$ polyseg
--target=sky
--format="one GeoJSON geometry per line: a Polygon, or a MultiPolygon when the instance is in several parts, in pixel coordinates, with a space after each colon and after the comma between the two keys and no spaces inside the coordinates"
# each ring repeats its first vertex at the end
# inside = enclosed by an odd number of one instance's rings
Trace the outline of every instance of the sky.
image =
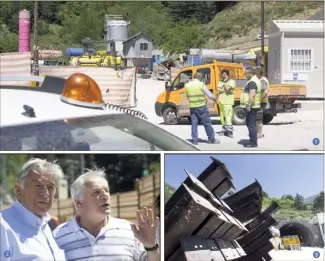
{"type": "Polygon", "coordinates": [[[184,169],[196,177],[209,165],[212,163],[211,156],[217,159],[225,164],[233,178],[232,181],[238,191],[257,180],[261,185],[263,190],[271,197],[280,197],[285,194],[290,194],[294,196],[298,193],[305,198],[315,195],[324,190],[324,155],[308,154],[217,154],[205,155],[177,154],[171,155],[165,154],[165,182],[177,189],[187,177],[184,169]]]}

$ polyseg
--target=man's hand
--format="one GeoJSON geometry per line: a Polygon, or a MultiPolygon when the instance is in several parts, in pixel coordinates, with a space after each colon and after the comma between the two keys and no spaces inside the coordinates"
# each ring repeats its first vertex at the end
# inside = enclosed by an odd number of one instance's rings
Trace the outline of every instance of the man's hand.
{"type": "Polygon", "coordinates": [[[146,207],[141,210],[137,210],[136,214],[137,216],[137,221],[138,225],[134,224],[130,224],[133,232],[135,236],[144,246],[144,247],[151,248],[155,246],[157,242],[156,233],[157,228],[159,223],[159,219],[158,217],[154,218],[153,212],[152,209],[147,209],[146,207]]]}

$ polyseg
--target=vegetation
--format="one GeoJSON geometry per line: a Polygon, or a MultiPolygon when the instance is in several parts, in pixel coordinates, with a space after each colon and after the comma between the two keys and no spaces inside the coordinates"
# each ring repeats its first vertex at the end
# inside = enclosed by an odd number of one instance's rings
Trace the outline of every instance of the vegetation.
{"type": "MultiPolygon", "coordinates": [[[[204,46],[208,48],[221,48],[238,44],[255,41],[257,40],[257,35],[260,35],[261,13],[261,2],[244,2],[219,12],[212,21],[207,24],[202,26],[205,36],[208,40],[204,46]]],[[[291,2],[282,1],[278,2],[265,2],[264,7],[264,15],[265,31],[266,35],[270,23],[272,20],[285,19],[307,19],[319,11],[324,7],[324,3],[315,1],[311,2],[303,2],[299,1],[291,2]]]]}
{"type": "MultiPolygon", "coordinates": [[[[316,214],[314,213],[324,212],[324,191],[320,192],[310,203],[306,203],[304,199],[301,195],[297,193],[296,196],[288,195],[289,194],[284,195],[280,198],[275,198],[269,197],[267,193],[263,191],[262,193],[263,197],[262,204],[262,209],[266,209],[271,203],[273,201],[277,202],[280,206],[280,209],[276,212],[274,216],[292,218],[290,217],[311,218],[316,214]]],[[[169,185],[165,183],[165,203],[168,201],[175,191],[176,189],[169,185]]],[[[233,191],[230,191],[229,195],[233,194],[233,191]]]]}
{"type": "MultiPolygon", "coordinates": [[[[98,2],[94,1],[82,2],[75,1],[49,2],[39,2],[39,46],[43,49],[64,49],[68,47],[74,47],[81,46],[81,41],[86,38],[99,41],[104,39],[104,18],[105,14],[125,15],[131,20],[130,29],[130,36],[140,32],[146,33],[152,37],[155,48],[160,48],[167,52],[185,52],[190,48],[196,48],[205,47],[214,48],[226,46],[232,43],[248,41],[252,36],[256,37],[256,31],[259,27],[260,17],[260,4],[256,2],[190,2],[139,2],[135,1],[127,2],[98,2]]],[[[31,36],[33,32],[33,14],[34,2],[8,2],[0,3],[0,52],[12,52],[18,50],[18,19],[19,11],[26,8],[31,13],[31,36]]],[[[265,11],[266,29],[269,21],[280,18],[302,17],[312,15],[323,7],[323,2],[271,2],[265,3],[265,11]]],[[[33,47],[33,36],[31,43],[33,47]]]]}
{"type": "MultiPolygon", "coordinates": [[[[130,155],[126,154],[108,154],[110,155],[100,154],[90,155],[86,154],[84,157],[84,168],[91,168],[95,166],[105,169],[110,186],[110,192],[112,193],[129,191],[134,189],[134,182],[136,178],[140,178],[148,174],[160,169],[160,155],[151,154],[147,155],[134,154],[130,155]]],[[[22,165],[31,157],[38,157],[53,160],[57,159],[64,172],[70,185],[78,175],[83,171],[81,168],[81,155],[76,154],[43,155],[20,154],[16,155],[11,154],[6,156],[5,172],[6,176],[7,192],[12,194],[15,181],[22,165]]],[[[1,157],[0,160],[0,170],[3,170],[3,162],[1,157]]],[[[0,179],[1,189],[3,182],[2,175],[0,175],[0,179]]]]}

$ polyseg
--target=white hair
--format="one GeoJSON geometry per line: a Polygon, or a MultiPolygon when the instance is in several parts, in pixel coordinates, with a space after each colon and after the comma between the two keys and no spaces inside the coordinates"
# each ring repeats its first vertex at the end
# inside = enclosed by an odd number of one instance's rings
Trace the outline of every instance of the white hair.
{"type": "Polygon", "coordinates": [[[86,172],[78,177],[72,184],[70,188],[71,197],[75,205],[76,203],[76,199],[81,199],[83,196],[83,192],[85,187],[85,183],[87,179],[95,178],[93,179],[99,178],[104,179],[107,183],[106,174],[104,170],[105,169],[99,169],[96,168],[92,169],[86,169],[87,172],[86,172]]]}
{"type": "Polygon", "coordinates": [[[22,187],[24,187],[25,183],[29,176],[30,172],[33,172],[39,174],[46,174],[51,176],[54,177],[56,186],[57,186],[61,178],[63,178],[63,171],[61,167],[56,162],[56,161],[51,162],[46,160],[46,159],[35,158],[31,158],[23,165],[19,176],[18,175],[17,183],[22,187]]]}

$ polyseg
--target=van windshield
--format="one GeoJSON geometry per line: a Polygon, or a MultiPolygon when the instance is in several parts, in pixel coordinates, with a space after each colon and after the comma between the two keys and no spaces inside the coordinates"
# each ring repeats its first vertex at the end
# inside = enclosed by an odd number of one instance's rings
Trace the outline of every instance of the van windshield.
{"type": "Polygon", "coordinates": [[[176,78],[172,84],[173,90],[177,90],[183,88],[184,86],[180,84],[184,83],[184,84],[188,82],[188,81],[192,79],[192,70],[187,70],[182,72],[176,77],[176,78]]]}

